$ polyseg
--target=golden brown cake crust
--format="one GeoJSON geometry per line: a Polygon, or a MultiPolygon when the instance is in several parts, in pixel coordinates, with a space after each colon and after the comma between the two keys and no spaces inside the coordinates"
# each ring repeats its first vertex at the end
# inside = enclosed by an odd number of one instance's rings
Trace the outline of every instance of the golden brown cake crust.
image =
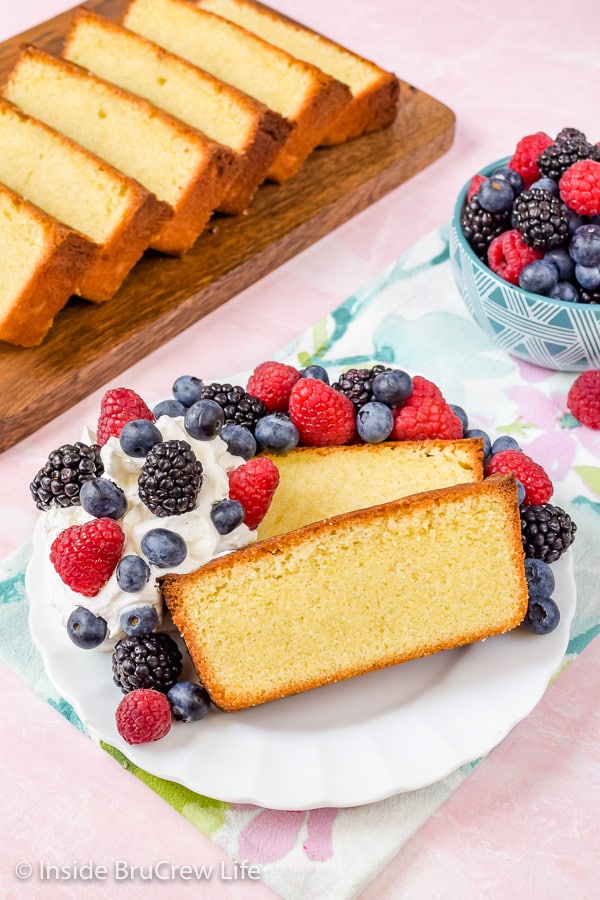
{"type": "Polygon", "coordinates": [[[516,484],[514,476],[492,476],[484,482],[456,486],[418,494],[375,507],[345,514],[315,523],[281,536],[268,539],[214,560],[193,573],[186,575],[166,575],[159,579],[159,585],[174,622],[183,637],[200,678],[217,706],[227,711],[233,711],[261,703],[422,656],[481,640],[517,627],[523,620],[527,607],[527,585],[525,580],[516,484]],[[511,598],[512,610],[505,610],[499,622],[460,633],[455,639],[432,640],[414,651],[390,652],[362,664],[338,668],[324,676],[308,672],[294,681],[249,691],[243,683],[234,690],[224,687],[214,663],[198,638],[188,608],[188,592],[201,585],[213,574],[229,573],[234,580],[236,567],[241,564],[249,569],[294,547],[309,552],[313,546],[325,546],[333,533],[351,534],[354,528],[365,524],[383,528],[388,517],[402,516],[405,511],[430,510],[441,504],[458,503],[480,491],[503,511],[506,531],[505,538],[506,546],[511,548],[509,565],[514,573],[516,596],[511,598]]]}
{"type": "MultiPolygon", "coordinates": [[[[164,222],[151,242],[152,248],[173,255],[182,255],[187,252],[204,229],[211,215],[228,189],[234,173],[234,156],[231,150],[207,139],[202,133],[169,115],[144,99],[136,96],[88,72],[80,66],[30,45],[22,49],[4,88],[4,96],[16,103],[13,84],[20,79],[20,71],[30,59],[45,67],[65,74],[75,83],[80,80],[88,85],[97,86],[99,90],[142,111],[148,119],[159,119],[166,123],[175,134],[197,147],[203,157],[189,181],[186,189],[182,191],[177,202],[173,204],[173,215],[164,222]]],[[[140,134],[140,142],[145,139],[140,134]]]]}
{"type": "MultiPolygon", "coordinates": [[[[294,126],[280,150],[269,170],[269,178],[280,183],[296,174],[312,150],[318,145],[328,129],[352,98],[351,90],[344,84],[325,74],[315,66],[301,61],[268,43],[245,29],[221,17],[189,3],[185,0],[169,0],[168,7],[185,12],[190,28],[197,30],[200,42],[207,27],[212,28],[218,23],[219,29],[243,41],[256,64],[260,58],[278,59],[286,67],[310,76],[313,86],[299,104],[294,116],[286,115],[294,126]]],[[[139,1],[131,0],[122,18],[123,25],[150,37],[146,22],[140,23],[137,16],[142,17],[147,11],[139,1]]],[[[210,68],[201,55],[193,59],[178,47],[169,44],[170,51],[183,56],[201,68],[210,68]]],[[[261,99],[259,85],[249,82],[243,85],[235,85],[254,98],[261,99]]],[[[160,35],[152,33],[152,37],[157,43],[161,43],[160,35]]],[[[226,74],[218,73],[223,80],[229,81],[226,74]]]]}
{"type": "Polygon", "coordinates": [[[220,212],[232,215],[240,214],[246,211],[258,189],[266,178],[272,165],[292,132],[294,125],[277,113],[252,100],[258,109],[263,108],[258,120],[253,142],[244,154],[246,163],[238,177],[234,180],[218,208],[220,212]]]}
{"type": "Polygon", "coordinates": [[[283,183],[297,173],[313,150],[321,143],[331,124],[335,122],[350,102],[352,96],[348,87],[311,66],[314,70],[315,78],[319,86],[294,123],[294,127],[268,172],[268,177],[278,183],[283,183]]]}
{"type": "Polygon", "coordinates": [[[389,126],[395,121],[398,111],[398,104],[400,92],[400,86],[399,81],[393,73],[383,73],[379,85],[374,89],[361,95],[355,96],[352,102],[340,115],[322,138],[321,145],[326,146],[334,146],[364,134],[379,130],[389,126]]]}
{"type": "MultiPolygon", "coordinates": [[[[58,222],[1,184],[0,192],[10,198],[16,207],[20,207],[41,223],[50,239],[47,252],[26,286],[14,300],[0,322],[0,340],[23,347],[34,347],[41,343],[52,325],[56,315],[79,288],[81,281],[95,256],[96,246],[82,235],[58,222]]],[[[10,246],[3,251],[10,252],[10,246]]]]}
{"type": "MultiPolygon", "coordinates": [[[[139,259],[164,220],[172,214],[169,205],[160,202],[140,184],[109,165],[99,157],[89,152],[65,136],[39,121],[27,115],[6,99],[0,99],[0,117],[19,128],[19,123],[26,123],[42,143],[61,144],[74,160],[84,161],[88,166],[106,174],[111,183],[120,183],[122,192],[127,192],[130,198],[127,210],[107,241],[103,243],[96,243],[96,256],[83,277],[77,293],[83,297],[94,302],[102,302],[112,297],[134,265],[139,259]]],[[[46,165],[45,161],[40,163],[38,157],[40,146],[32,143],[31,158],[34,165],[46,165]]],[[[30,201],[42,207],[35,196],[28,196],[30,201]]],[[[48,179],[52,180],[53,173],[49,170],[48,179]]],[[[85,195],[79,201],[85,204],[85,195]]],[[[9,172],[3,177],[11,177],[9,172]]]]}
{"type": "MultiPolygon", "coordinates": [[[[242,10],[248,10],[264,20],[288,26],[288,31],[292,33],[301,33],[313,39],[315,43],[329,48],[334,53],[338,51],[345,56],[350,56],[370,70],[377,78],[364,90],[354,93],[351,102],[345,106],[338,117],[327,129],[320,141],[321,145],[336,145],[361,135],[389,126],[396,118],[399,99],[399,80],[395,74],[383,69],[372,62],[289,17],[255,0],[231,0],[227,7],[235,6],[242,10]]],[[[221,12],[222,3],[203,0],[197,0],[197,5],[220,14],[227,15],[227,8],[221,12]]],[[[246,23],[245,19],[241,18],[238,23],[252,29],[252,25],[246,23]]],[[[234,12],[231,19],[236,21],[237,17],[234,12]]],[[[289,51],[294,54],[290,46],[289,51]]]]}

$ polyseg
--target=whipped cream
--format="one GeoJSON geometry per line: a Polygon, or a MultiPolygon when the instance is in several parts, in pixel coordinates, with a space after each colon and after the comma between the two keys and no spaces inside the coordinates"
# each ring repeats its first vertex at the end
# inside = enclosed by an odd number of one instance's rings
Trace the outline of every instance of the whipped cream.
{"type": "MultiPolygon", "coordinates": [[[[156,517],[141,501],[138,494],[138,478],[146,458],[133,458],[123,451],[117,438],[111,437],[101,450],[105,478],[114,482],[125,492],[129,507],[118,523],[126,536],[122,555],[135,554],[143,557],[141,542],[147,531],[160,527],[178,533],[187,543],[187,556],[179,566],[163,569],[151,565],[151,579],[141,591],[134,593],[124,592],[119,586],[114,573],[95,597],[86,597],[71,590],[58,575],[49,559],[50,547],[57,535],[67,527],[83,524],[93,519],[81,506],[50,509],[42,514],[41,526],[43,541],[47,546],[45,578],[50,604],[58,610],[65,625],[75,606],[83,606],[107,622],[107,637],[98,649],[111,650],[124,633],[120,625],[121,614],[127,609],[142,605],[151,605],[158,611],[159,627],[164,623],[165,613],[155,579],[166,572],[187,573],[223,554],[242,547],[256,540],[256,531],[242,524],[226,535],[219,534],[211,521],[210,512],[213,504],[227,498],[229,494],[228,473],[244,463],[244,459],[230,454],[224,441],[219,437],[204,442],[191,437],[185,429],[182,417],[161,416],[155,423],[164,440],[186,440],[202,464],[203,478],[195,509],[179,515],[156,517]]],[[[81,439],[86,444],[95,443],[95,434],[86,428],[81,439]]]]}

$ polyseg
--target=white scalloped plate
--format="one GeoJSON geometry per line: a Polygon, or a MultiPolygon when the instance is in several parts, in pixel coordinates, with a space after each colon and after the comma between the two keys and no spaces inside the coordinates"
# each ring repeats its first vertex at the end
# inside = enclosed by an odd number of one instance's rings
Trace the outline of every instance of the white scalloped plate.
{"type": "Polygon", "coordinates": [[[45,597],[43,572],[45,555],[37,528],[26,582],[30,608],[30,630],[50,678],[60,693],[74,708],[92,735],[121,750],[134,764],[159,777],[182,784],[196,792],[225,801],[251,803],[270,808],[289,809],[361,805],[431,784],[489,751],[536,706],[563,661],[576,604],[576,594],[571,552],[553,566],[556,578],[555,597],[562,613],[559,627],[550,635],[536,636],[521,627],[505,635],[382,670],[234,714],[214,712],[200,722],[187,725],[176,723],[164,740],[143,746],[127,746],[116,730],[114,716],[121,694],[112,681],[110,653],[81,650],[72,644],[45,597]]]}

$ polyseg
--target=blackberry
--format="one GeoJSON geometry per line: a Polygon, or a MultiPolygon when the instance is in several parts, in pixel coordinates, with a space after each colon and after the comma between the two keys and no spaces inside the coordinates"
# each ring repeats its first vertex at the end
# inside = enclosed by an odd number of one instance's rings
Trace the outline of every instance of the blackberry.
{"type": "Polygon", "coordinates": [[[148,453],[138,479],[138,491],[140,499],[151,512],[159,517],[182,514],[195,508],[198,494],[202,484],[203,476],[202,464],[196,457],[189,443],[183,440],[169,440],[155,444],[148,453]]]}
{"type": "Polygon", "coordinates": [[[568,168],[578,161],[585,159],[598,159],[597,148],[582,137],[576,135],[563,138],[548,146],[538,157],[537,164],[541,175],[552,179],[557,182],[568,168]]]}
{"type": "Polygon", "coordinates": [[[113,681],[125,694],[136,689],[153,689],[166,694],[181,674],[183,666],[181,653],[175,641],[166,633],[158,632],[139,636],[127,636],[118,641],[113,652],[112,661],[113,681]]]}
{"type": "Polygon", "coordinates": [[[510,228],[510,210],[500,213],[490,213],[482,208],[475,195],[464,207],[461,217],[461,226],[465,238],[473,250],[480,259],[487,261],[487,251],[492,239],[510,228]]]}
{"type": "Polygon", "coordinates": [[[514,226],[521,234],[525,243],[532,248],[539,250],[547,250],[565,243],[569,235],[569,223],[560,198],[556,197],[548,191],[532,188],[519,195],[513,205],[513,220],[514,226]]]}
{"type": "Polygon", "coordinates": [[[39,510],[48,510],[53,507],[66,507],[80,505],[80,487],[87,481],[103,475],[104,469],[100,454],[100,446],[96,444],[89,445],[79,442],[63,445],[50,454],[46,463],[38,472],[30,485],[30,491],[39,510]]]}
{"type": "Polygon", "coordinates": [[[385,371],[391,371],[382,365],[377,365],[368,369],[361,369],[351,368],[340,375],[338,380],[332,384],[333,388],[347,397],[354,405],[357,410],[373,399],[373,381],[375,376],[385,371]]]}
{"type": "Polygon", "coordinates": [[[600,290],[588,290],[581,288],[579,290],[579,302],[588,304],[592,305],[596,305],[600,304],[600,290]]]}
{"type": "Polygon", "coordinates": [[[257,421],[267,413],[267,408],[261,400],[246,392],[242,387],[229,384],[210,383],[201,388],[200,399],[211,399],[218,403],[223,410],[225,417],[224,425],[235,424],[243,426],[253,433],[257,421]]]}
{"type": "Polygon", "coordinates": [[[555,143],[558,143],[566,139],[572,139],[587,142],[587,136],[580,130],[573,127],[565,127],[556,135],[555,143]]]}
{"type": "Polygon", "coordinates": [[[574,541],[577,527],[567,512],[559,507],[547,504],[525,506],[520,509],[523,549],[527,558],[540,559],[547,563],[551,563],[559,559],[574,541]]]}

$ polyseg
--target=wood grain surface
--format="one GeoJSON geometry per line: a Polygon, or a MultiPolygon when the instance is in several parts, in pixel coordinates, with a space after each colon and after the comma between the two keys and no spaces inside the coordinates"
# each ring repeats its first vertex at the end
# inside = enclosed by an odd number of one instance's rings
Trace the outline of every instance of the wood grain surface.
{"type": "MultiPolygon", "coordinates": [[[[452,145],[455,116],[446,106],[407,83],[402,82],[398,118],[392,127],[338,147],[315,150],[298,174],[284,185],[263,184],[246,215],[235,217],[214,217],[210,226],[183,260],[170,258],[148,251],[111,301],[97,306],[73,297],[59,315],[41,347],[23,350],[0,342],[0,451],[8,448],[254,282],[435,161],[452,145]],[[27,380],[27,403],[24,407],[22,385],[27,380]]],[[[5,80],[23,43],[33,43],[59,53],[72,16],[70,11],[0,44],[0,80],[5,80]]],[[[92,0],[83,5],[116,19],[126,0],[92,0]]]]}

